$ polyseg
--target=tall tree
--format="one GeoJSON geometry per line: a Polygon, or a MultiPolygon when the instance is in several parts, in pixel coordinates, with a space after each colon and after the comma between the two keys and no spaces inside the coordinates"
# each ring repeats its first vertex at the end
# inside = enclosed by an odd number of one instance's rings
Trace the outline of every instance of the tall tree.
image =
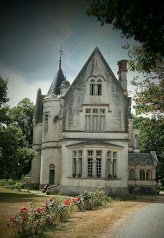
{"type": "Polygon", "coordinates": [[[163,144],[164,138],[164,132],[163,134],[164,128],[164,121],[162,116],[155,118],[150,118],[138,117],[134,116],[134,127],[141,130],[140,139],[140,146],[141,152],[147,153],[151,151],[156,151],[158,159],[157,174],[157,178],[160,183],[164,186],[164,142],[163,144]]]}
{"type": "Polygon", "coordinates": [[[130,70],[135,72],[137,71],[142,74],[142,81],[140,78],[136,77],[131,81],[132,84],[136,86],[136,91],[135,95],[133,99],[135,100],[136,104],[135,109],[136,107],[136,112],[137,114],[146,113],[162,114],[164,111],[164,61],[161,60],[161,58],[156,58],[156,64],[154,65],[149,65],[149,59],[145,59],[144,63],[145,62],[147,62],[147,70],[146,72],[143,63],[142,58],[145,57],[143,47],[137,46],[129,47],[131,46],[127,45],[123,47],[129,50],[128,54],[129,56],[129,60],[128,62],[130,70]]]}
{"type": "Polygon", "coordinates": [[[10,100],[7,98],[7,80],[5,79],[1,76],[0,77],[0,107],[2,107],[2,105],[3,105],[7,102],[10,100]]]}
{"type": "Polygon", "coordinates": [[[33,127],[33,123],[34,105],[32,101],[31,103],[31,100],[27,98],[25,98],[21,100],[16,107],[12,108],[11,108],[10,112],[10,116],[12,123],[22,129],[24,135],[26,135],[26,139],[29,145],[32,145],[33,127]]]}
{"type": "Polygon", "coordinates": [[[156,58],[163,58],[164,56],[164,5],[162,0],[150,0],[145,4],[140,0],[135,0],[131,1],[127,0],[92,0],[86,12],[87,16],[93,16],[97,17],[97,20],[101,22],[101,25],[108,24],[113,24],[113,28],[117,30],[121,30],[123,36],[127,38],[133,37],[136,41],[140,42],[144,50],[144,56],[142,59],[145,69],[147,69],[147,58],[149,58],[149,64],[156,64],[156,58]],[[146,63],[143,61],[146,60],[146,63]]]}
{"type": "Polygon", "coordinates": [[[9,106],[6,105],[6,104],[9,100],[7,96],[7,80],[5,79],[1,76],[0,77],[0,128],[4,126],[5,124],[9,122],[8,111],[9,113],[9,106]]]}
{"type": "Polygon", "coordinates": [[[33,103],[28,99],[23,99],[18,105],[18,106],[12,109],[6,104],[8,102],[7,93],[7,81],[0,76],[0,166],[0,178],[11,178],[18,179],[21,177],[22,173],[25,174],[30,171],[31,161],[35,154],[34,150],[30,148],[32,143],[32,120],[34,108],[33,103]]]}
{"type": "Polygon", "coordinates": [[[20,128],[13,125],[8,125],[6,128],[0,129],[0,162],[1,166],[0,167],[0,178],[7,178],[20,179],[21,175],[26,173],[29,172],[30,167],[29,169],[30,162],[34,155],[34,151],[28,147],[25,137],[25,136],[20,128]]]}

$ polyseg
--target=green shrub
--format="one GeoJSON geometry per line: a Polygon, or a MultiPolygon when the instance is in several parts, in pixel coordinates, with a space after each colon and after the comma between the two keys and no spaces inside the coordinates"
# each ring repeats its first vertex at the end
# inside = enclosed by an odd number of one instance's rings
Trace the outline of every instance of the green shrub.
{"type": "Polygon", "coordinates": [[[97,207],[106,205],[109,200],[109,199],[105,194],[99,187],[97,190],[91,191],[84,190],[78,197],[74,199],[74,204],[76,204],[81,211],[86,210],[91,210],[97,208],[97,207]]]}
{"type": "Polygon", "coordinates": [[[7,186],[14,185],[16,181],[12,179],[1,179],[0,182],[0,186],[7,186]]]}

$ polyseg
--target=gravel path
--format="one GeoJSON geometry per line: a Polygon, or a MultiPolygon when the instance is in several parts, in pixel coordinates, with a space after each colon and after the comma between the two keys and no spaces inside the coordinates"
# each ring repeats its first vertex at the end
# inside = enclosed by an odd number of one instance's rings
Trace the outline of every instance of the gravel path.
{"type": "Polygon", "coordinates": [[[151,203],[146,206],[141,208],[137,211],[129,215],[129,217],[125,217],[120,220],[116,225],[110,234],[106,234],[106,235],[101,237],[106,238],[164,238],[164,197],[160,197],[162,198],[156,203],[151,203]]]}

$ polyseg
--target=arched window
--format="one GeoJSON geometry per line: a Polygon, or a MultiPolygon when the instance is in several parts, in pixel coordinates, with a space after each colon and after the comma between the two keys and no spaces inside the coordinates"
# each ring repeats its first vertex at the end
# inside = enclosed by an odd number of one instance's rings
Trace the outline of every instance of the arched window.
{"type": "Polygon", "coordinates": [[[50,164],[49,169],[49,184],[55,184],[55,165],[54,164],[50,164]]]}
{"type": "Polygon", "coordinates": [[[99,79],[97,81],[93,79],[91,79],[90,82],[90,95],[102,95],[102,81],[103,80],[99,79]]]}
{"type": "Polygon", "coordinates": [[[149,168],[146,172],[146,180],[151,180],[152,178],[152,172],[149,168]]]}
{"type": "Polygon", "coordinates": [[[130,180],[134,180],[134,169],[130,169],[129,172],[129,178],[130,180]]]}
{"type": "Polygon", "coordinates": [[[92,79],[90,81],[90,95],[95,95],[96,93],[96,88],[95,81],[96,80],[92,79]]]}
{"type": "Polygon", "coordinates": [[[142,168],[140,171],[140,180],[145,180],[145,172],[142,168]]]}
{"type": "Polygon", "coordinates": [[[97,95],[102,95],[102,81],[103,80],[99,79],[97,81],[97,95]]]}

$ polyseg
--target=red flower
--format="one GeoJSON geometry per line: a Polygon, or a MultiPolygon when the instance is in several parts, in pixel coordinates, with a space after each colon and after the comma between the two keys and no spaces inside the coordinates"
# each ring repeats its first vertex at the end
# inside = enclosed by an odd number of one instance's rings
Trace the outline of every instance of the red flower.
{"type": "Polygon", "coordinates": [[[70,205],[72,203],[68,200],[67,200],[63,203],[66,205],[70,205]]]}
{"type": "Polygon", "coordinates": [[[21,208],[20,213],[22,213],[28,210],[26,209],[28,208],[21,208]]]}
{"type": "Polygon", "coordinates": [[[16,220],[16,216],[12,217],[10,217],[10,221],[12,222],[16,220]]]}
{"type": "Polygon", "coordinates": [[[23,216],[23,220],[27,220],[27,217],[25,216],[23,216]]]}
{"type": "Polygon", "coordinates": [[[96,194],[97,198],[99,195],[100,194],[96,194]]]}
{"type": "Polygon", "coordinates": [[[46,202],[45,208],[48,209],[48,204],[46,202]]]}
{"type": "Polygon", "coordinates": [[[77,199],[73,199],[72,202],[75,203],[77,202],[77,199]]]}
{"type": "Polygon", "coordinates": [[[79,197],[76,199],[79,201],[82,199],[79,197]]]}
{"type": "Polygon", "coordinates": [[[52,202],[53,200],[53,198],[50,198],[49,201],[52,202]]]}
{"type": "Polygon", "coordinates": [[[42,210],[42,208],[37,208],[36,210],[39,214],[42,210]]]}

